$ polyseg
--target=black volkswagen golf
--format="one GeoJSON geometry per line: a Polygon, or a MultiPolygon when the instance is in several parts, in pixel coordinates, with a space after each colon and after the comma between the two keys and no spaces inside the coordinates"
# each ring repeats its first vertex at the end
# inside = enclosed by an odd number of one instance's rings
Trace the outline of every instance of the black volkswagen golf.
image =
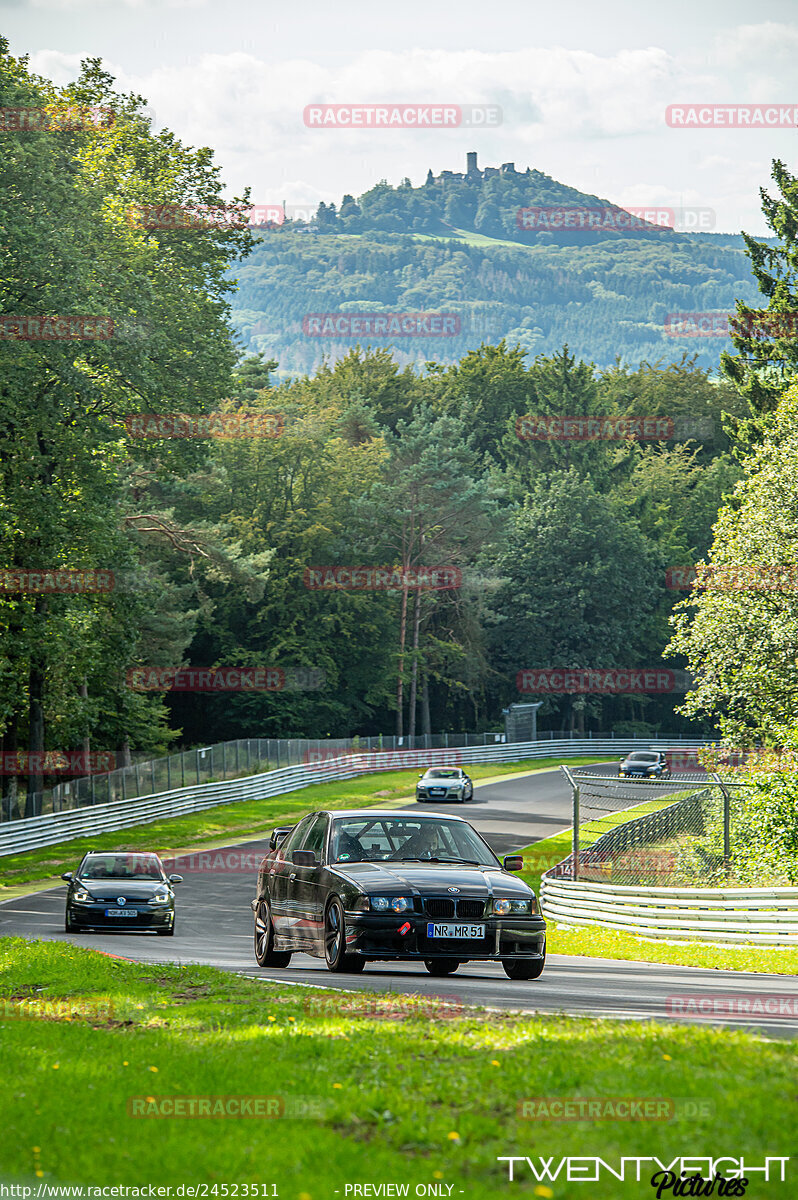
{"type": "Polygon", "coordinates": [[[402,960],[423,962],[431,975],[446,976],[468,961],[501,961],[508,978],[525,980],[540,977],[545,963],[546,927],[532,889],[509,872],[523,869],[522,858],[508,855],[501,863],[479,834],[462,818],[397,811],[355,810],[310,813],[291,829],[275,830],[258,875],[257,897],[251,902],[255,918],[255,957],[260,967],[286,967],[295,951],[323,957],[332,972],[359,972],[368,961],[402,960]]]}
{"type": "Polygon", "coordinates": [[[182,882],[182,876],[175,874],[167,875],[159,857],[152,853],[109,853],[87,852],[75,873],[67,872],[61,876],[68,883],[65,918],[65,932],[74,932],[86,928],[143,929],[154,930],[162,936],[173,936],[175,927],[175,912],[173,884],[182,882]]]}

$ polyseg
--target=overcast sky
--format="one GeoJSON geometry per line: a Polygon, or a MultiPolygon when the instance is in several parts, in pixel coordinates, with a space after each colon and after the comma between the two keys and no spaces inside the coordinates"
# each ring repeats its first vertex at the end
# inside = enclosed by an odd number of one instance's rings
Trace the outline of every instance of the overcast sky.
{"type": "Polygon", "coordinates": [[[463,170],[466,150],[478,150],[481,167],[513,160],[519,170],[530,165],[570,185],[626,205],[708,206],[717,212],[716,230],[765,233],[758,188],[769,185],[772,158],[780,158],[796,171],[797,129],[676,129],[667,126],[664,112],[671,103],[798,104],[798,7],[794,0],[671,0],[667,3],[634,4],[627,0],[545,0],[462,0],[457,4],[425,0],[149,0],[0,0],[0,27],[15,54],[30,53],[33,69],[61,84],[75,77],[82,57],[99,56],[123,89],[146,95],[159,126],[167,126],[188,144],[213,146],[230,196],[250,185],[253,203],[313,203],[363,191],[378,180],[423,182],[428,168],[463,170]],[[490,129],[386,130],[307,129],[302,120],[306,104],[376,102],[500,105],[503,123],[490,129]]]}

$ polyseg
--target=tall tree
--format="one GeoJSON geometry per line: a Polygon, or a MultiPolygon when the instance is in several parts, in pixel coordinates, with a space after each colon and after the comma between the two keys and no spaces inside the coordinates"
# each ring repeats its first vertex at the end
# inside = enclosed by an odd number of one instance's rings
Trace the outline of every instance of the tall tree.
{"type": "Polygon", "coordinates": [[[686,655],[697,681],[681,711],[690,716],[709,716],[718,721],[723,734],[735,744],[747,745],[761,738],[767,745],[793,744],[798,726],[798,599],[798,386],[793,385],[773,412],[762,443],[744,460],[745,476],[736,487],[733,500],[720,511],[703,576],[706,587],[698,587],[675,614],[672,652],[686,655]]]}

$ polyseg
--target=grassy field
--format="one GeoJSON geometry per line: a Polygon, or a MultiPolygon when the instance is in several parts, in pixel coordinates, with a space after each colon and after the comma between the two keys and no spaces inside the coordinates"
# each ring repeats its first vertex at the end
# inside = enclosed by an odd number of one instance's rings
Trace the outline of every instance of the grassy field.
{"type": "MultiPolygon", "coordinates": [[[[562,927],[550,922],[547,935],[547,953],[640,961],[761,973],[798,974],[798,949],[760,946],[753,943],[741,946],[716,946],[699,943],[676,944],[644,939],[624,932],[603,928],[599,925],[588,927],[562,927]]],[[[521,875],[539,895],[541,875],[571,852],[571,832],[567,831],[539,841],[521,851],[528,867],[521,875]]],[[[602,820],[600,829],[595,828],[596,823],[580,827],[581,846],[589,845],[609,826],[602,820]]],[[[630,820],[628,811],[619,816],[630,820]]],[[[659,802],[650,801],[643,808],[659,802]]]]}
{"type": "MultiPolygon", "coordinates": [[[[412,796],[419,771],[414,769],[375,773],[350,780],[319,784],[271,798],[223,805],[198,813],[156,821],[119,831],[78,839],[0,859],[0,891],[28,883],[51,879],[74,867],[87,850],[152,850],[164,854],[211,845],[223,846],[248,837],[259,837],[276,825],[293,823],[304,814],[317,808],[337,808],[374,806],[412,796]]],[[[550,769],[564,763],[578,765],[615,759],[594,756],[575,758],[550,758],[511,763],[470,764],[467,771],[475,781],[536,770],[550,769]]]]}
{"type": "MultiPolygon", "coordinates": [[[[0,1035],[4,1085],[0,1093],[0,1172],[5,1180],[50,1184],[274,1184],[280,1200],[345,1200],[346,1185],[383,1183],[444,1186],[439,1195],[481,1200],[507,1194],[587,1200],[656,1195],[647,1183],[603,1178],[600,1184],[534,1181],[527,1172],[510,1186],[501,1155],[550,1157],[595,1155],[616,1166],[620,1156],[744,1155],[749,1164],[790,1152],[794,1142],[796,1055],[793,1043],[702,1027],[544,1017],[439,1007],[419,998],[342,994],[261,982],[198,967],[136,965],[73,946],[0,939],[0,1035]],[[656,1098],[660,1119],[556,1121],[527,1115],[532,1098],[656,1098]],[[259,1097],[270,1117],[162,1116],[180,1097],[187,1113],[191,1097],[259,1097]]],[[[761,1184],[756,1176],[746,1196],[779,1198],[791,1185],[761,1184]]],[[[525,996],[536,985],[507,983],[525,996]]]]}

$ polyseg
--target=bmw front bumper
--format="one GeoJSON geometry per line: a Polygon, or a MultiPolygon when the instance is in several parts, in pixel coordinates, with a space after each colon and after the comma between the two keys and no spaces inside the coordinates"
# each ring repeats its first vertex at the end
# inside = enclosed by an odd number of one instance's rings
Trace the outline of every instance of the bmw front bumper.
{"type": "Polygon", "coordinates": [[[542,917],[510,918],[487,917],[472,922],[454,918],[438,919],[416,913],[360,913],[346,912],[346,951],[368,959],[381,960],[395,959],[422,960],[433,958],[448,958],[464,961],[496,961],[508,957],[539,959],[544,956],[546,922],[542,917]],[[435,939],[427,936],[427,927],[431,924],[482,925],[485,930],[484,938],[450,939],[435,939]]]}

